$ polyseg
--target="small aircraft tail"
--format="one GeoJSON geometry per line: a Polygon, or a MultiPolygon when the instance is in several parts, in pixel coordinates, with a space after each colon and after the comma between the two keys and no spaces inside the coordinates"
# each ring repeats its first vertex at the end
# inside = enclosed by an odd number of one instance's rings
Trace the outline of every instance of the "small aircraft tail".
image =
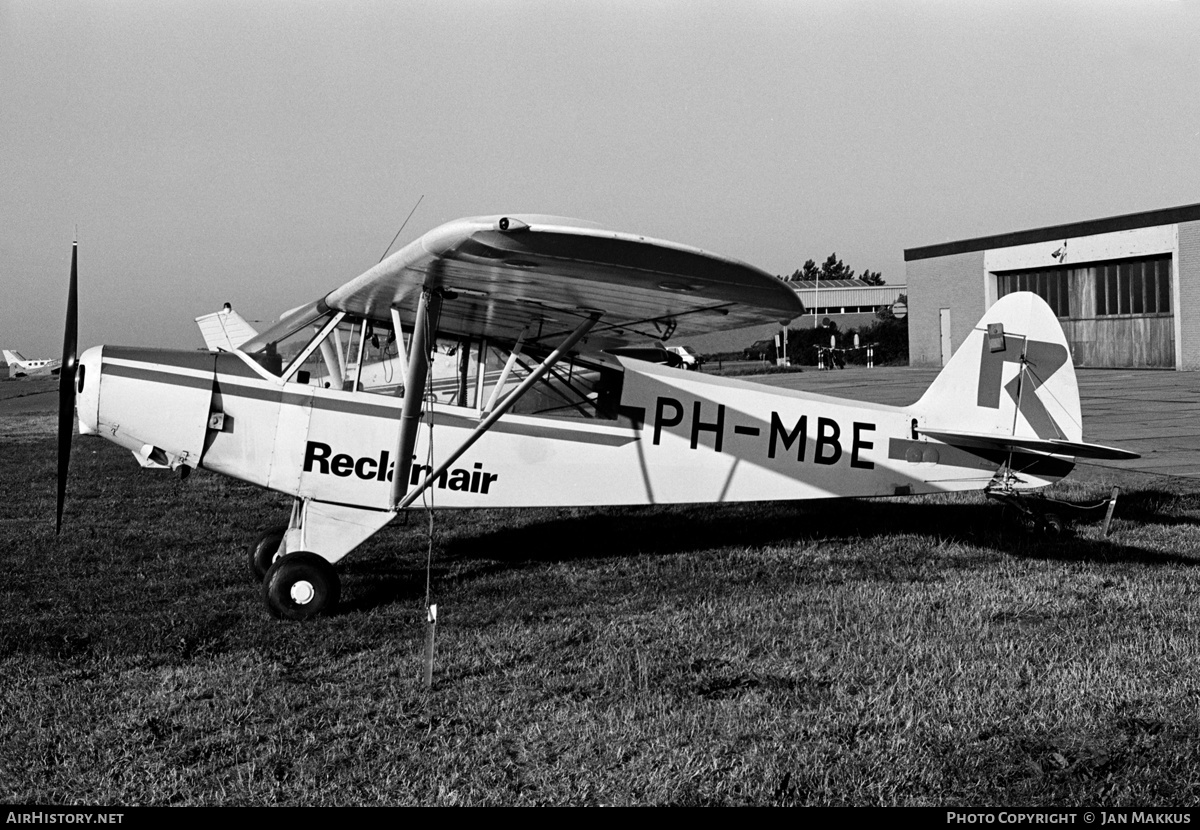
{"type": "Polygon", "coordinates": [[[979,449],[1040,452],[1064,456],[1117,459],[1137,457],[1136,453],[1084,442],[1078,386],[1065,335],[1052,310],[1040,297],[1030,292],[1019,292],[1003,297],[989,309],[913,409],[917,417],[916,429],[922,434],[953,445],[979,449]]]}
{"type": "Polygon", "coordinates": [[[20,353],[8,350],[0,350],[3,354],[6,363],[11,367],[19,366],[24,364],[25,360],[20,353]]]}
{"type": "Polygon", "coordinates": [[[195,320],[208,349],[214,351],[220,350],[231,351],[256,336],[258,332],[227,303],[222,310],[197,317],[195,320]]]}

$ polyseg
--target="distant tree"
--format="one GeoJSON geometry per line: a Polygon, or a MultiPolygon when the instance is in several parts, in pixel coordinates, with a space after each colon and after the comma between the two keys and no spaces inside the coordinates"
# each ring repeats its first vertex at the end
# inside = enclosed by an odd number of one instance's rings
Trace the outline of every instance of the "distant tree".
{"type": "MultiPolygon", "coordinates": [[[[855,279],[855,272],[833,253],[818,267],[812,259],[807,260],[801,269],[797,269],[787,276],[778,276],[779,279],[786,281],[846,280],[855,279]]],[[[867,270],[858,279],[870,285],[884,285],[885,281],[880,272],[867,270]]]]}
{"type": "Polygon", "coordinates": [[[779,278],[787,281],[797,281],[816,280],[820,272],[812,259],[808,259],[804,264],[802,269],[798,269],[794,271],[788,276],[779,278]]]}
{"type": "Polygon", "coordinates": [[[821,266],[820,273],[820,279],[825,280],[833,280],[837,279],[846,280],[854,278],[854,271],[850,269],[837,257],[836,253],[832,253],[821,266]]]}

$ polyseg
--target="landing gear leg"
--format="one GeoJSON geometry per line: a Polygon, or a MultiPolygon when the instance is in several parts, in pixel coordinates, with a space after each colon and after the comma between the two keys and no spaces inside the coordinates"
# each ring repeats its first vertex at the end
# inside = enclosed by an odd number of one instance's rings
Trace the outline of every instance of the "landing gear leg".
{"type": "MultiPolygon", "coordinates": [[[[1014,486],[1016,478],[1010,468],[1006,466],[997,472],[997,477],[985,491],[986,496],[1002,503],[1005,507],[1016,511],[1024,527],[1031,532],[1051,540],[1062,538],[1069,533],[1070,527],[1060,514],[1046,508],[1051,503],[1045,499],[1026,496],[1014,486]]],[[[1069,507],[1069,503],[1059,502],[1069,507]]]]}

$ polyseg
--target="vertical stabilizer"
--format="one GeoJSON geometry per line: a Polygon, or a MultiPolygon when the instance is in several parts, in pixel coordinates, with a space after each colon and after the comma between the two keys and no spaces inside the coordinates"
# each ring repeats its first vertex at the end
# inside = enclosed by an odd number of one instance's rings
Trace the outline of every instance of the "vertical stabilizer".
{"type": "Polygon", "coordinates": [[[913,410],[918,417],[920,431],[952,433],[985,437],[1074,442],[1082,442],[1082,421],[1077,382],[1065,336],[1052,310],[1038,295],[1028,292],[1018,292],[1001,298],[984,315],[913,410]]]}

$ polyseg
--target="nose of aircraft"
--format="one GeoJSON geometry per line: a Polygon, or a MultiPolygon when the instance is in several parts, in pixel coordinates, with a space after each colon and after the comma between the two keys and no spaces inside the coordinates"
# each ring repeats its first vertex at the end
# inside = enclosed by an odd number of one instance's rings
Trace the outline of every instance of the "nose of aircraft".
{"type": "Polygon", "coordinates": [[[76,384],[76,404],[79,432],[82,436],[94,434],[98,431],[101,367],[103,346],[96,346],[85,351],[78,361],[76,384]]]}

